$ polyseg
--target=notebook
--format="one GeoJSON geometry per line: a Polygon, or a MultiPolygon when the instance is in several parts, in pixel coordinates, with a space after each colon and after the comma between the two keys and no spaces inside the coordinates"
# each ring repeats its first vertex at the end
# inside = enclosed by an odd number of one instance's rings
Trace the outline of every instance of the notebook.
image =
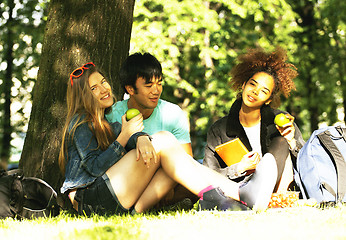
{"type": "Polygon", "coordinates": [[[249,152],[239,138],[236,138],[232,140],[222,144],[215,147],[215,150],[218,154],[228,166],[230,166],[241,161],[242,157],[249,152]]]}

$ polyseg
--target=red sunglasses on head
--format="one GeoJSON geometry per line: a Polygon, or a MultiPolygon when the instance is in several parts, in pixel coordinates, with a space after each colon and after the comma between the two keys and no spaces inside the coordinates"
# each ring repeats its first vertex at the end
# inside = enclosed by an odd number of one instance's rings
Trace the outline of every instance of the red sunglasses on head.
{"type": "Polygon", "coordinates": [[[83,66],[78,68],[73,71],[70,75],[71,86],[73,86],[73,78],[77,78],[81,76],[84,72],[84,70],[88,69],[92,66],[95,66],[93,62],[90,62],[83,65],[83,66]]]}

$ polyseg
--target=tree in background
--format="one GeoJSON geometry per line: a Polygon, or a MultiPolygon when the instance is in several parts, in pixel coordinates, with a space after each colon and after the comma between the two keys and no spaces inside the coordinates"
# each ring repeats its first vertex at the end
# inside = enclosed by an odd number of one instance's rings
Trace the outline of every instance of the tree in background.
{"type": "MultiPolygon", "coordinates": [[[[163,98],[178,104],[186,111],[189,116],[191,124],[191,135],[195,158],[203,157],[207,130],[213,122],[227,114],[231,105],[235,99],[236,95],[229,87],[229,73],[237,56],[251,47],[260,46],[269,49],[274,49],[275,45],[283,45],[288,51],[291,59],[298,47],[293,36],[294,31],[299,31],[299,27],[295,22],[295,14],[285,1],[275,0],[276,1],[266,0],[259,2],[254,0],[236,1],[221,0],[215,1],[198,0],[192,1],[162,0],[153,0],[149,1],[136,1],[134,23],[131,42],[131,52],[146,51],[153,53],[161,62],[164,70],[164,84],[163,98]]],[[[291,102],[286,102],[286,107],[291,102]]]]}
{"type": "MultiPolygon", "coordinates": [[[[342,108],[344,113],[346,112],[346,17],[345,13],[346,5],[346,1],[329,0],[331,1],[325,1],[322,6],[316,6],[316,8],[320,10],[321,22],[319,33],[329,37],[322,49],[326,47],[325,62],[328,67],[325,77],[324,82],[328,83],[328,87],[326,97],[328,97],[335,100],[335,101],[331,103],[331,107],[325,107],[322,113],[323,118],[322,121],[328,121],[328,124],[332,124],[336,122],[337,115],[342,108]]],[[[346,115],[344,114],[344,122],[346,122],[346,115]]]]}
{"type": "Polygon", "coordinates": [[[301,105],[302,118],[309,120],[304,125],[304,130],[311,132],[319,128],[321,122],[331,125],[338,121],[338,110],[342,109],[345,113],[346,87],[341,84],[346,82],[345,73],[345,52],[346,48],[345,33],[346,29],[345,24],[346,20],[345,13],[346,3],[334,0],[328,1],[320,1],[302,0],[301,1],[287,0],[291,5],[293,10],[297,13],[296,18],[296,22],[303,30],[295,33],[297,44],[300,50],[295,53],[295,59],[300,72],[299,101],[295,105],[301,105]]]}
{"type": "Polygon", "coordinates": [[[31,102],[31,91],[34,81],[32,72],[35,72],[38,66],[42,40],[43,36],[44,18],[41,17],[45,15],[45,0],[35,1],[24,1],[6,0],[0,4],[0,13],[1,17],[0,24],[0,81],[1,85],[0,90],[1,94],[0,109],[0,164],[2,168],[6,168],[11,156],[16,153],[12,145],[24,137],[22,133],[26,131],[26,126],[29,118],[31,102]]]}
{"type": "MultiPolygon", "coordinates": [[[[235,93],[230,90],[228,83],[229,73],[237,56],[251,47],[261,46],[269,50],[279,44],[288,50],[289,60],[298,66],[300,75],[296,81],[297,89],[288,100],[284,101],[281,108],[290,112],[295,116],[305,138],[309,137],[311,131],[323,124],[331,125],[338,121],[338,115],[343,112],[346,106],[346,76],[345,72],[346,22],[344,11],[346,2],[334,0],[272,0],[196,0],[192,1],[170,0],[136,0],[130,52],[147,51],[153,53],[162,63],[164,69],[165,83],[163,98],[180,105],[190,117],[192,138],[195,157],[203,157],[207,129],[214,121],[227,114],[230,107],[235,98],[235,93]]],[[[27,158],[31,158],[29,145],[35,143],[37,148],[32,147],[34,159],[42,158],[42,168],[33,163],[33,173],[41,172],[46,164],[54,166],[55,150],[60,141],[57,127],[63,119],[64,94],[66,77],[73,68],[90,58],[102,66],[112,80],[116,95],[121,99],[122,91],[116,82],[117,70],[128,48],[125,43],[129,34],[108,26],[108,15],[112,15],[111,21],[119,20],[117,29],[124,23],[128,29],[130,18],[126,13],[123,17],[112,13],[123,1],[104,3],[104,1],[53,1],[50,20],[47,24],[45,43],[46,49],[42,54],[42,61],[35,93],[32,121],[21,162],[27,158]],[[114,54],[108,49],[117,49],[114,54]],[[100,31],[94,35],[95,27],[100,31]],[[54,133],[58,139],[52,141],[54,133]],[[53,86],[60,89],[49,89],[53,86]]],[[[9,148],[5,144],[4,134],[13,138],[11,144],[23,137],[31,103],[31,87],[40,55],[44,25],[46,20],[46,0],[7,0],[0,3],[0,80],[1,87],[0,114],[0,151],[7,160],[9,148]],[[13,65],[7,65],[5,53],[12,49],[13,65]],[[11,109],[11,125],[5,114],[11,109]],[[11,77],[5,78],[6,73],[11,73],[11,77]],[[15,3],[14,7],[10,8],[11,1],[15,3]],[[11,83],[12,88],[4,86],[11,83]],[[12,100],[11,108],[8,103],[12,100]],[[20,102],[24,105],[15,104],[20,102]]],[[[133,6],[133,1],[125,8],[133,6]]]]}
{"type": "Polygon", "coordinates": [[[26,176],[36,176],[45,180],[55,188],[60,187],[61,179],[57,161],[60,147],[62,127],[65,121],[66,107],[65,96],[70,72],[87,62],[92,61],[102,70],[113,85],[113,89],[116,95],[122,94],[120,85],[116,77],[121,64],[128,54],[132,23],[134,0],[123,0],[99,1],[77,0],[70,1],[62,0],[51,0],[49,7],[49,14],[44,38],[39,73],[33,92],[33,102],[29,125],[20,162],[20,166],[26,176]]]}

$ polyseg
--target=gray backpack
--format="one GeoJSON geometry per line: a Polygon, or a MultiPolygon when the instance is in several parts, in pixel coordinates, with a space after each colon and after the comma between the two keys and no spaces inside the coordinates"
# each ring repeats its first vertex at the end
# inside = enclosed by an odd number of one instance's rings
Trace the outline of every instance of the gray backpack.
{"type": "Polygon", "coordinates": [[[41,179],[33,177],[24,177],[20,170],[13,170],[9,171],[1,170],[0,173],[0,219],[9,217],[19,219],[27,218],[28,219],[38,217],[58,216],[60,209],[57,203],[57,194],[51,186],[41,179]]]}
{"type": "Polygon", "coordinates": [[[331,126],[314,131],[310,138],[299,152],[297,160],[297,166],[295,170],[295,180],[301,191],[304,199],[312,198],[316,199],[318,203],[337,202],[346,202],[346,129],[341,127],[335,127],[331,126]]]}

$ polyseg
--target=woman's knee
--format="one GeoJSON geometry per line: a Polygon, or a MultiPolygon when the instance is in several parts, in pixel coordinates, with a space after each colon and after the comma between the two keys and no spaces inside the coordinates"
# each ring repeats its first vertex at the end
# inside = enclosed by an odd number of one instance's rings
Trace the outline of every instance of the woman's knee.
{"type": "Polygon", "coordinates": [[[155,133],[152,137],[153,146],[154,146],[156,151],[162,151],[160,150],[171,148],[179,145],[179,143],[175,136],[171,133],[167,131],[162,131],[155,133]]]}
{"type": "Polygon", "coordinates": [[[166,138],[168,139],[172,139],[176,137],[170,132],[168,131],[161,131],[159,132],[158,132],[152,135],[153,138],[166,139],[166,138]]]}

